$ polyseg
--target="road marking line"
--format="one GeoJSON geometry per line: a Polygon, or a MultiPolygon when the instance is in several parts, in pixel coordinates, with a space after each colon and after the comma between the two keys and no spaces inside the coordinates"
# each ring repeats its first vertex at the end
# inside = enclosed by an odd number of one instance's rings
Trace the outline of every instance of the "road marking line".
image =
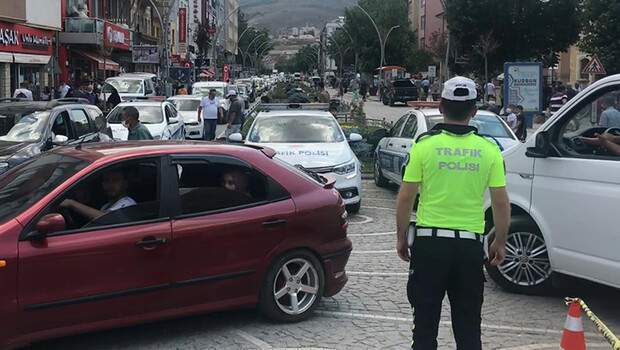
{"type": "MultiPolygon", "coordinates": [[[[393,321],[413,323],[413,319],[411,318],[380,315],[366,314],[344,312],[332,311],[327,311],[317,310],[316,313],[327,316],[334,317],[345,317],[363,319],[369,319],[393,321]]],[[[537,328],[519,327],[511,326],[491,325],[482,323],[481,328],[490,330],[503,331],[517,332],[539,334],[562,334],[564,330],[556,330],[537,328]]],[[[451,327],[452,323],[449,321],[440,321],[440,326],[451,327]]],[[[586,332],[586,336],[594,337],[598,335],[594,333],[586,332]]]]}
{"type": "Polygon", "coordinates": [[[273,347],[267,343],[251,335],[250,334],[240,330],[236,331],[236,332],[238,336],[251,343],[260,349],[273,349],[273,347]]]}
{"type": "Polygon", "coordinates": [[[365,218],[364,221],[358,222],[349,222],[349,225],[356,224],[364,224],[369,223],[374,221],[374,219],[368,216],[359,214],[357,214],[353,217],[360,217],[365,218]]]}
{"type": "Polygon", "coordinates": [[[391,235],[395,235],[395,232],[381,232],[379,233],[358,234],[348,234],[349,238],[351,236],[355,237],[372,236],[378,236],[391,235]]]}
{"type": "Polygon", "coordinates": [[[390,253],[394,253],[397,251],[394,249],[392,250],[386,250],[368,251],[359,251],[353,250],[352,253],[359,254],[381,254],[390,253]]]}
{"type": "Polygon", "coordinates": [[[406,273],[386,272],[375,272],[355,271],[347,271],[346,273],[347,275],[368,276],[404,276],[408,277],[410,273],[406,273]]]}
{"type": "Polygon", "coordinates": [[[385,210],[389,210],[396,211],[396,209],[394,208],[381,207],[369,206],[363,206],[362,209],[374,209],[385,210]]]}

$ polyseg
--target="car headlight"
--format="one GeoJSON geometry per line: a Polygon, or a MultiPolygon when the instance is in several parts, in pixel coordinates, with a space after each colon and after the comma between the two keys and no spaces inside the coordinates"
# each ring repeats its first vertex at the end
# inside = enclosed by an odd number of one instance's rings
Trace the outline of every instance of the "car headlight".
{"type": "Polygon", "coordinates": [[[345,175],[353,173],[356,171],[356,163],[357,162],[353,161],[352,162],[342,165],[335,167],[334,168],[334,173],[341,175],[345,175]]]}

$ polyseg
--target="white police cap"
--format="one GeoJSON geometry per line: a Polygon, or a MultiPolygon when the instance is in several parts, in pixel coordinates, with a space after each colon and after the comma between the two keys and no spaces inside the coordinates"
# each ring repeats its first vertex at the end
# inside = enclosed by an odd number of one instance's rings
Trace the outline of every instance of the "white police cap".
{"type": "Polygon", "coordinates": [[[477,99],[477,94],[476,85],[474,81],[470,79],[465,77],[458,76],[449,80],[444,83],[444,87],[442,93],[442,98],[452,101],[468,101],[477,99]]]}

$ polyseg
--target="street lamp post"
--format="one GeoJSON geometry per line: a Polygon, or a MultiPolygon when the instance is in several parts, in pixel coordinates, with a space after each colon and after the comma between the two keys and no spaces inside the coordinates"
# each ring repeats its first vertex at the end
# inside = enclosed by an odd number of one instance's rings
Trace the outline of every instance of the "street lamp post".
{"type": "Polygon", "coordinates": [[[382,53],[382,59],[381,66],[382,68],[385,64],[385,48],[386,46],[390,35],[393,30],[396,29],[400,28],[400,25],[396,25],[396,26],[391,27],[386,36],[383,42],[382,53]]]}
{"type": "Polygon", "coordinates": [[[216,28],[216,32],[213,43],[212,44],[212,57],[213,61],[212,64],[213,68],[214,76],[217,77],[217,42],[221,33],[221,31],[224,25],[230,20],[231,16],[237,12],[239,10],[240,6],[236,6],[233,10],[229,12],[220,25],[216,28]]]}
{"type": "Polygon", "coordinates": [[[381,67],[383,67],[384,57],[384,41],[382,37],[379,29],[376,23],[370,14],[362,7],[359,4],[355,6],[358,8],[369,18],[375,29],[379,39],[381,51],[380,66],[381,67]]]}

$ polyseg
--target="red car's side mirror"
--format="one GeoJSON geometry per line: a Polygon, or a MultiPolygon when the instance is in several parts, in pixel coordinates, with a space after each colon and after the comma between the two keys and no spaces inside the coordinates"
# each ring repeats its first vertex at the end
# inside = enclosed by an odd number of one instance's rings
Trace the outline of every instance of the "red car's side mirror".
{"type": "Polygon", "coordinates": [[[66,225],[64,217],[60,214],[56,213],[52,213],[44,216],[38,222],[35,227],[37,234],[31,236],[30,239],[42,238],[49,234],[56,232],[61,231],[66,229],[66,225]]]}

